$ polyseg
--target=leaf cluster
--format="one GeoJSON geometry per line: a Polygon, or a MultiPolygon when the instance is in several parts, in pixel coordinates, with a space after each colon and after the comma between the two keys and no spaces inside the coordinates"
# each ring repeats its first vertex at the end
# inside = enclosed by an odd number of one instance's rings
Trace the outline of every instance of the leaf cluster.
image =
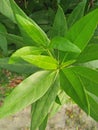
{"type": "MultiPolygon", "coordinates": [[[[25,69],[30,69],[32,74],[18,85],[12,92],[5,100],[4,105],[0,109],[0,118],[6,117],[19,111],[31,104],[32,107],[31,112],[31,130],[36,130],[37,128],[40,130],[44,130],[49,116],[54,114],[64,103],[65,101],[63,98],[65,97],[65,93],[73,99],[80,107],[82,109],[89,115],[97,121],[98,121],[98,112],[97,114],[98,106],[98,70],[97,72],[98,64],[98,45],[90,42],[91,39],[97,27],[98,21],[98,9],[96,9],[84,16],[85,7],[87,2],[88,1],[84,0],[78,4],[78,5],[72,12],[68,18],[65,18],[64,12],[62,8],[58,4],[58,9],[54,21],[54,23],[48,35],[29,17],[18,7],[14,0],[10,0],[5,3],[5,0],[2,0],[1,4],[2,3],[10,9],[10,13],[5,14],[8,18],[12,20],[18,27],[22,36],[18,42],[22,40],[25,46],[19,49],[10,56],[9,60],[9,64],[5,59],[1,59],[1,64],[11,69],[17,65],[21,65],[21,71],[25,73],[25,69]]],[[[17,37],[6,33],[4,27],[0,24],[1,33],[8,35],[16,40],[17,40],[17,37]]],[[[2,50],[6,49],[2,44],[2,50]]],[[[2,36],[1,40],[6,37],[2,36]]]]}

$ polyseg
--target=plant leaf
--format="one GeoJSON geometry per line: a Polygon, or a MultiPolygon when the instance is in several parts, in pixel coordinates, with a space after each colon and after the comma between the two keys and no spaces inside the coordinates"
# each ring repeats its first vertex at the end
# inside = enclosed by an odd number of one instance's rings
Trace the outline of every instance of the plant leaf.
{"type": "Polygon", "coordinates": [[[53,58],[49,56],[39,55],[28,55],[26,56],[21,56],[22,59],[32,64],[37,66],[38,67],[45,69],[52,70],[53,69],[57,69],[57,65],[58,67],[57,62],[54,58],[53,58]]]}
{"type": "Polygon", "coordinates": [[[57,12],[55,17],[53,26],[50,32],[51,34],[50,33],[51,37],[58,36],[64,36],[67,31],[67,24],[66,20],[65,15],[61,7],[60,6],[59,4],[57,12]]]}
{"type": "Polygon", "coordinates": [[[47,115],[42,123],[39,127],[39,130],[45,130],[46,126],[47,126],[48,116],[49,115],[47,115]]]}
{"type": "Polygon", "coordinates": [[[78,75],[77,75],[72,71],[69,69],[62,69],[64,70],[60,72],[60,80],[61,86],[66,93],[77,103],[80,107],[88,113],[89,113],[89,104],[87,98],[87,97],[84,86],[81,81],[78,75]]]}
{"type": "Polygon", "coordinates": [[[88,97],[90,105],[90,114],[93,118],[94,119],[98,122],[98,97],[97,97],[91,93],[88,93],[88,97]],[[96,99],[97,99],[97,100],[96,101],[96,99]]]}
{"type": "Polygon", "coordinates": [[[31,19],[21,10],[14,1],[15,0],[10,0],[11,6],[13,10],[17,23],[20,29],[23,36],[24,40],[27,45],[31,45],[36,43],[33,42],[35,42],[39,45],[47,45],[49,44],[49,40],[47,36],[41,28],[31,19]]]}
{"type": "Polygon", "coordinates": [[[44,71],[40,71],[38,72],[37,72],[29,77],[19,84],[5,100],[4,104],[3,105],[0,109],[0,118],[2,118],[8,116],[17,112],[21,110],[27,106],[33,103],[42,97],[48,90],[53,83],[54,82],[54,78],[56,73],[54,72],[44,71]]]}
{"type": "Polygon", "coordinates": [[[28,37],[29,38],[30,38],[34,41],[39,45],[41,45],[45,46],[49,44],[49,40],[47,36],[38,25],[32,22],[31,22],[28,20],[19,15],[16,15],[17,20],[19,27],[21,31],[21,32],[25,33],[28,37]]]}
{"type": "Polygon", "coordinates": [[[58,95],[58,96],[60,100],[61,105],[55,102],[53,104],[51,108],[50,117],[50,118],[54,116],[61,108],[67,101],[68,100],[68,96],[66,95],[64,91],[61,91],[58,95]]]}
{"type": "Polygon", "coordinates": [[[67,40],[68,39],[82,50],[84,49],[94,33],[95,30],[97,26],[98,20],[98,9],[95,9],[95,10],[91,12],[82,18],[78,21],[71,27],[66,35],[67,40]]]}
{"type": "Polygon", "coordinates": [[[9,58],[3,58],[1,59],[0,60],[0,68],[6,69],[10,71],[15,72],[22,74],[31,74],[39,70],[40,69],[32,65],[25,62],[18,63],[14,64],[9,64],[9,58]]]}
{"type": "Polygon", "coordinates": [[[15,23],[16,22],[14,16],[10,3],[10,1],[8,0],[2,0],[2,2],[0,2],[0,12],[11,20],[15,23]]]}
{"type": "Polygon", "coordinates": [[[31,127],[32,130],[36,130],[37,126],[38,128],[39,126],[45,118],[48,113],[51,106],[55,100],[57,93],[59,89],[59,82],[57,76],[56,79],[53,80],[55,80],[49,89],[44,96],[39,99],[38,101],[33,104],[32,105],[32,111],[30,112],[32,112],[31,127]]]}
{"type": "Polygon", "coordinates": [[[93,69],[98,69],[98,60],[92,60],[94,61],[90,61],[85,63],[79,63],[78,66],[83,66],[93,69]]]}
{"type": "Polygon", "coordinates": [[[87,46],[79,56],[77,59],[76,63],[83,63],[94,60],[98,60],[98,44],[91,44],[87,46]]]}
{"type": "MultiPolygon", "coordinates": [[[[83,85],[84,85],[88,99],[89,105],[89,109],[90,109],[89,113],[91,117],[93,117],[97,122],[98,120],[98,115],[97,111],[98,107],[98,78],[97,80],[98,75],[98,71],[88,68],[79,66],[70,68],[68,68],[76,74],[79,75],[80,78],[83,85]]],[[[84,110],[85,112],[85,109],[84,110]]]]}
{"type": "Polygon", "coordinates": [[[70,70],[71,70],[76,73],[77,73],[82,76],[88,79],[93,82],[98,83],[98,71],[94,70],[90,68],[79,66],[74,67],[76,66],[70,68],[70,70]]]}
{"type": "Polygon", "coordinates": [[[50,47],[56,49],[67,52],[71,52],[80,53],[81,51],[79,48],[67,39],[63,37],[57,37],[53,38],[50,44],[50,47]]]}
{"type": "Polygon", "coordinates": [[[23,56],[32,55],[38,55],[42,53],[44,51],[40,48],[31,46],[27,46],[19,49],[15,52],[14,52],[10,58],[9,63],[12,63],[10,64],[15,63],[22,61],[21,60],[22,55],[23,56]]]}
{"type": "Polygon", "coordinates": [[[83,0],[83,1],[79,3],[69,16],[67,21],[69,29],[76,21],[78,21],[84,14],[85,7],[86,3],[86,0],[83,0]]]}
{"type": "Polygon", "coordinates": [[[16,3],[14,0],[9,0],[10,4],[11,9],[12,7],[13,14],[15,18],[15,19],[17,22],[16,18],[16,14],[18,14],[22,16],[23,17],[28,19],[28,17],[22,10],[16,3]]]}
{"type": "Polygon", "coordinates": [[[2,33],[6,33],[7,32],[5,26],[4,28],[3,24],[0,23],[0,33],[1,31],[0,36],[0,47],[3,51],[4,55],[7,55],[8,51],[7,46],[7,42],[6,37],[1,34],[2,33]]]}
{"type": "Polygon", "coordinates": [[[17,35],[7,33],[6,35],[5,35],[9,44],[13,43],[19,48],[24,46],[25,45],[22,37],[17,35]]]}

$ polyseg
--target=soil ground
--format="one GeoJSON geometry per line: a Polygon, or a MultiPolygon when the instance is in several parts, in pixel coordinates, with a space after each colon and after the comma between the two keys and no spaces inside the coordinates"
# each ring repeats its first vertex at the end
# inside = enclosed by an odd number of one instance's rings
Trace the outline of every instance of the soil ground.
{"type": "MultiPolygon", "coordinates": [[[[73,104],[70,104],[70,103],[66,105],[62,107],[62,108],[53,118],[49,119],[48,124],[46,130],[98,130],[98,123],[84,113],[77,105],[73,104]]],[[[30,124],[30,106],[26,108],[22,111],[13,116],[11,116],[7,118],[0,120],[0,130],[29,130],[30,124]]]]}

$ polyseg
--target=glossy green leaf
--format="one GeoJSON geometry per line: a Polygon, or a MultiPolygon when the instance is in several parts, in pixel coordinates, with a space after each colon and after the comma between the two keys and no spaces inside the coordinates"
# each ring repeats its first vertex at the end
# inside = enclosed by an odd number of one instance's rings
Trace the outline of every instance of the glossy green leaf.
{"type": "Polygon", "coordinates": [[[51,106],[55,100],[57,93],[59,89],[59,81],[57,77],[56,78],[55,80],[54,78],[54,83],[52,84],[50,88],[43,97],[42,97],[36,102],[32,105],[33,107],[32,106],[32,111],[30,112],[32,112],[31,127],[32,130],[36,130],[37,126],[38,128],[39,126],[45,118],[48,113],[51,106]]]}
{"type": "Polygon", "coordinates": [[[14,16],[10,3],[10,1],[8,0],[2,0],[0,3],[0,12],[14,22],[16,22],[14,16]]]}
{"type": "Polygon", "coordinates": [[[19,27],[21,31],[22,32],[26,34],[27,36],[25,37],[29,36],[27,37],[30,38],[37,43],[37,45],[47,46],[49,44],[49,40],[47,36],[44,32],[35,22],[31,22],[23,17],[17,14],[16,15],[16,16],[19,27]]]}
{"type": "Polygon", "coordinates": [[[86,0],[83,0],[83,1],[79,3],[69,16],[67,22],[68,22],[68,26],[69,28],[77,21],[84,15],[85,6],[86,4],[86,0]]]}
{"type": "Polygon", "coordinates": [[[83,63],[94,60],[98,60],[98,44],[91,44],[87,46],[79,56],[76,62],[77,63],[83,63]]]}
{"type": "Polygon", "coordinates": [[[53,69],[57,69],[57,61],[53,58],[49,56],[39,55],[29,55],[25,56],[21,56],[22,59],[32,64],[37,66],[38,67],[45,69],[52,70],[53,69]]]}
{"type": "Polygon", "coordinates": [[[64,70],[60,72],[60,81],[62,89],[76,102],[80,107],[88,113],[89,113],[89,104],[87,96],[83,83],[81,81],[80,77],[72,71],[71,72],[70,68],[68,69],[62,69],[64,70]]]}
{"type": "Polygon", "coordinates": [[[67,40],[68,39],[82,50],[85,48],[92,36],[97,26],[98,20],[98,9],[95,9],[95,10],[91,12],[82,18],[78,21],[71,27],[66,35],[67,40]]]}
{"type": "Polygon", "coordinates": [[[40,72],[37,72],[29,77],[19,84],[5,100],[4,104],[3,105],[0,109],[0,118],[2,118],[8,116],[17,112],[21,110],[27,106],[33,103],[42,97],[48,90],[53,83],[54,82],[55,72],[42,71],[38,71],[40,72]]]}
{"type": "Polygon", "coordinates": [[[80,76],[81,79],[86,89],[86,91],[87,91],[93,94],[98,98],[98,83],[96,83],[90,80],[83,76],[80,76]]]}
{"type": "Polygon", "coordinates": [[[75,66],[77,67],[73,67],[69,69],[73,71],[76,73],[77,73],[82,76],[88,79],[93,82],[98,83],[98,71],[94,70],[90,68],[79,66],[75,66]]]}
{"type": "MultiPolygon", "coordinates": [[[[83,85],[86,91],[85,90],[88,99],[89,107],[89,113],[91,117],[93,117],[97,122],[98,120],[98,112],[97,114],[98,106],[98,77],[97,79],[98,75],[98,71],[88,68],[84,67],[76,66],[78,67],[73,67],[68,69],[70,70],[74,73],[80,77],[81,81],[81,82],[83,85]]],[[[86,111],[85,109],[82,110],[86,111]]]]}
{"type": "Polygon", "coordinates": [[[80,53],[81,51],[79,48],[67,39],[63,37],[57,37],[53,38],[50,44],[50,47],[56,49],[67,52],[71,52],[80,53]]]}
{"type": "Polygon", "coordinates": [[[0,47],[3,51],[3,52],[6,56],[8,52],[7,46],[7,42],[6,37],[2,35],[2,33],[6,33],[7,32],[6,29],[3,24],[0,23],[0,33],[1,31],[0,36],[0,47]]]}
{"type": "Polygon", "coordinates": [[[58,36],[64,36],[67,31],[67,24],[66,20],[65,15],[61,7],[59,6],[58,5],[58,9],[55,17],[53,26],[51,32],[50,31],[51,35],[50,33],[51,36],[51,37],[58,36]]]}
{"type": "Polygon", "coordinates": [[[27,46],[25,47],[24,47],[20,49],[19,49],[15,52],[14,52],[10,58],[9,64],[10,63],[16,63],[20,61],[21,61],[21,57],[23,56],[32,55],[38,55],[42,53],[43,51],[43,49],[36,47],[31,46],[27,46]]]}
{"type": "Polygon", "coordinates": [[[38,45],[42,44],[43,45],[47,45],[49,44],[49,40],[47,36],[41,28],[31,19],[21,10],[22,9],[18,7],[17,4],[15,4],[14,0],[10,0],[11,6],[13,10],[17,23],[20,29],[24,39],[25,44],[29,45],[36,44],[34,43],[35,41],[38,45]]]}
{"type": "Polygon", "coordinates": [[[9,58],[1,58],[0,61],[0,68],[9,70],[10,71],[22,74],[31,74],[39,70],[40,69],[32,65],[25,62],[18,63],[14,64],[9,64],[9,58]]]}

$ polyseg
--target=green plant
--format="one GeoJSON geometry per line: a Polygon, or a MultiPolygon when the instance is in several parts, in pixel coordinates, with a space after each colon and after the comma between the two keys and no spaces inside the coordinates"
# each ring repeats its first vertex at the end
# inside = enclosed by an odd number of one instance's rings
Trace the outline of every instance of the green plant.
{"type": "MultiPolygon", "coordinates": [[[[48,117],[53,115],[61,107],[64,102],[63,96],[64,98],[64,91],[69,96],[89,115],[97,121],[98,121],[98,112],[97,114],[98,106],[98,72],[97,70],[98,66],[92,62],[98,62],[98,44],[88,44],[88,43],[92,37],[97,26],[98,20],[98,9],[96,9],[85,16],[83,16],[86,1],[81,2],[82,8],[81,8],[83,12],[81,14],[80,8],[76,8],[72,13],[70,17],[66,20],[65,16],[61,7],[59,6],[56,14],[53,26],[49,34],[51,38],[50,40],[46,33],[31,19],[17,6],[13,0],[9,0],[7,6],[10,5],[10,13],[6,14],[11,20],[17,24],[21,32],[24,42],[26,46],[20,49],[13,53],[9,60],[10,66],[12,64],[21,63],[23,67],[25,61],[29,63],[34,67],[36,66],[36,72],[34,73],[19,84],[5,100],[4,104],[0,109],[0,118],[6,117],[19,111],[31,104],[31,125],[30,129],[33,130],[40,129],[38,130],[43,130],[45,129],[48,117]],[[70,20],[74,18],[74,21],[70,20]],[[91,67],[93,63],[93,68],[91,67]]],[[[4,3],[5,7],[7,5],[4,3]]],[[[5,0],[2,1],[5,2],[5,0]]],[[[80,7],[80,3],[79,6],[80,7]]]]}

